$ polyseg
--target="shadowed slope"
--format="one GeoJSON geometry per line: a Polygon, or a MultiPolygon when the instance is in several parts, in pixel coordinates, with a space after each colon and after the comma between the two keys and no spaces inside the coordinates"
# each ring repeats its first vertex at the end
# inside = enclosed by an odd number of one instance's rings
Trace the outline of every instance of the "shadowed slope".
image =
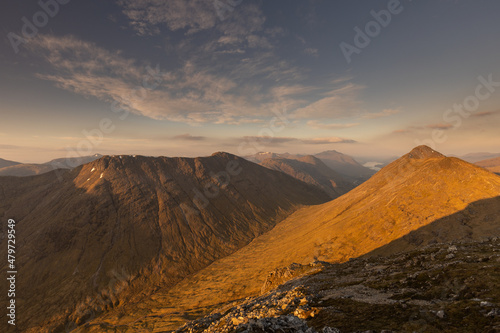
{"type": "Polygon", "coordinates": [[[365,257],[376,256],[387,256],[402,252],[412,251],[418,248],[432,244],[459,241],[480,240],[489,237],[500,237],[500,196],[493,198],[480,200],[470,204],[464,210],[442,218],[418,229],[413,231],[406,235],[368,253],[365,257]]]}
{"type": "MultiPolygon", "coordinates": [[[[52,324],[44,326],[46,330],[57,327],[61,330],[73,327],[73,322],[81,324],[104,310],[112,308],[125,300],[139,299],[156,288],[170,286],[217,259],[230,254],[271,228],[300,205],[325,202],[328,198],[323,192],[280,172],[273,171],[227,153],[217,153],[210,157],[198,158],[156,158],[123,156],[105,157],[70,171],[59,171],[60,181],[56,172],[26,178],[0,177],[0,215],[3,219],[12,218],[16,220],[17,249],[18,277],[18,311],[24,315],[19,317],[17,327],[23,329],[51,318],[52,324]]],[[[5,234],[2,229],[0,245],[3,252],[7,248],[5,234]]],[[[42,328],[34,328],[34,332],[43,332],[42,328]]],[[[3,312],[0,320],[5,320],[3,312]]]]}
{"type": "Polygon", "coordinates": [[[3,168],[19,164],[21,163],[17,162],[16,162],[8,160],[2,159],[0,157],[0,169],[3,168]]]}

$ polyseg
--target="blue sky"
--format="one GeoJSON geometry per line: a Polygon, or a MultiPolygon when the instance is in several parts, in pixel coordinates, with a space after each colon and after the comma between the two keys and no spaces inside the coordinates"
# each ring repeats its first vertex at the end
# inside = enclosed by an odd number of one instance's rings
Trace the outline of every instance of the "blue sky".
{"type": "Polygon", "coordinates": [[[418,144],[425,143],[449,155],[480,151],[498,152],[500,109],[500,25],[498,18],[500,3],[492,0],[376,1],[277,0],[273,1],[235,0],[122,0],[116,1],[44,0],[46,12],[39,3],[4,0],[0,6],[0,24],[3,37],[0,49],[0,157],[20,161],[41,162],[58,157],[99,153],[180,156],[199,156],[222,150],[241,155],[262,151],[312,153],[333,149],[357,156],[382,156],[403,154],[418,144]],[[341,45],[357,48],[347,59],[341,45]]]}

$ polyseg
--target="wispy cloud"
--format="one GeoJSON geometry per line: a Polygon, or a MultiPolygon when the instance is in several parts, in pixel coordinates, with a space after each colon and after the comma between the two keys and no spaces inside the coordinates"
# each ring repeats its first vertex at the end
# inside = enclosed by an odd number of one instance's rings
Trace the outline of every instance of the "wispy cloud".
{"type": "Polygon", "coordinates": [[[259,123],[273,114],[270,110],[286,107],[292,117],[303,118],[337,118],[346,116],[359,112],[358,92],[363,88],[347,82],[343,79],[341,83],[319,83],[316,87],[299,83],[304,79],[302,71],[281,60],[271,52],[262,52],[253,57],[225,63],[223,69],[214,69],[197,59],[186,59],[181,66],[170,71],[155,73],[162,81],[158,88],[147,92],[146,98],[141,98],[136,90],[143,82],[144,76],[148,73],[147,64],[126,57],[120,52],[107,50],[93,43],[80,40],[72,36],[58,37],[50,35],[41,35],[28,45],[33,54],[44,59],[50,66],[49,70],[38,74],[39,78],[54,82],[58,87],[89,97],[94,97],[109,103],[116,101],[133,113],[155,119],[182,122],[193,125],[205,123],[227,124],[259,123]]]}
{"type": "Polygon", "coordinates": [[[376,113],[368,113],[363,115],[362,118],[369,119],[374,119],[384,117],[386,117],[400,113],[400,110],[396,109],[384,109],[383,111],[376,113]]]}
{"type": "Polygon", "coordinates": [[[313,145],[336,144],[348,144],[357,143],[357,141],[349,139],[347,139],[336,137],[330,137],[328,138],[317,138],[301,140],[303,143],[313,145]]]}
{"type": "Polygon", "coordinates": [[[498,115],[500,114],[500,110],[496,111],[489,111],[474,113],[471,115],[474,117],[487,117],[491,116],[498,115]]]}
{"type": "Polygon", "coordinates": [[[122,8],[123,13],[129,20],[130,25],[141,35],[150,34],[156,34],[160,32],[159,26],[163,24],[173,31],[181,29],[187,29],[190,33],[214,27],[218,19],[212,1],[196,0],[187,1],[181,0],[171,0],[167,1],[155,0],[121,0],[117,2],[122,8]]]}
{"type": "Polygon", "coordinates": [[[253,142],[264,145],[279,145],[289,143],[293,143],[295,144],[300,143],[308,145],[338,144],[349,143],[358,143],[354,140],[337,137],[315,138],[308,138],[282,137],[258,136],[245,136],[242,140],[249,142],[253,142]]]}
{"type": "Polygon", "coordinates": [[[245,136],[244,138],[243,136],[243,141],[251,142],[255,142],[261,144],[280,144],[298,141],[299,139],[291,137],[280,137],[260,136],[245,136]]]}
{"type": "Polygon", "coordinates": [[[318,57],[319,55],[319,50],[315,48],[307,48],[304,50],[304,54],[305,53],[309,55],[314,57],[318,57]]]}
{"type": "Polygon", "coordinates": [[[307,126],[312,127],[310,128],[320,129],[335,130],[349,128],[354,127],[359,125],[359,123],[335,124],[337,123],[322,123],[316,120],[311,120],[307,122],[307,126]]]}
{"type": "Polygon", "coordinates": [[[430,129],[447,130],[453,128],[453,125],[451,124],[433,124],[425,126],[430,129]]]}
{"type": "Polygon", "coordinates": [[[357,116],[362,111],[361,104],[359,97],[359,93],[363,88],[363,86],[350,83],[344,84],[344,86],[327,91],[321,94],[321,98],[311,103],[304,107],[298,109],[294,113],[297,118],[335,118],[350,117],[357,116]]]}
{"type": "MultiPolygon", "coordinates": [[[[217,11],[213,1],[201,0],[170,0],[166,1],[160,0],[119,0],[118,3],[122,8],[122,12],[127,18],[131,27],[140,35],[146,35],[159,34],[164,26],[172,31],[184,30],[186,34],[191,35],[204,30],[215,29],[228,36],[251,36],[253,32],[262,30],[265,21],[265,17],[258,6],[253,3],[243,3],[229,11],[224,20],[220,20],[217,11]]],[[[265,42],[260,37],[255,35],[249,40],[249,44],[265,42]]],[[[233,39],[234,43],[241,39],[233,39]]]]}
{"type": "Polygon", "coordinates": [[[202,141],[207,139],[206,137],[202,136],[193,136],[189,134],[183,134],[181,135],[177,135],[172,137],[173,140],[193,141],[202,141]]]}

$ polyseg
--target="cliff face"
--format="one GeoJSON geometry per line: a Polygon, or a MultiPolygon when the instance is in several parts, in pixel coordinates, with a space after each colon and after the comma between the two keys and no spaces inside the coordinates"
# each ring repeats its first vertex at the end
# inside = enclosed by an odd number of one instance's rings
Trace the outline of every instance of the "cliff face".
{"type": "MultiPolygon", "coordinates": [[[[11,218],[16,220],[19,275],[18,286],[19,313],[24,313],[17,323],[22,330],[43,323],[43,328],[32,328],[36,331],[74,327],[119,304],[139,299],[160,286],[166,288],[222,257],[229,255],[272,227],[300,206],[325,202],[329,198],[323,192],[284,174],[270,170],[226,153],[218,153],[209,157],[192,159],[184,158],[155,158],[136,156],[106,156],[70,171],[55,171],[47,174],[20,179],[13,177],[0,177],[0,216],[4,219],[11,218]]],[[[5,249],[5,230],[2,230],[0,245],[5,249]]]]}

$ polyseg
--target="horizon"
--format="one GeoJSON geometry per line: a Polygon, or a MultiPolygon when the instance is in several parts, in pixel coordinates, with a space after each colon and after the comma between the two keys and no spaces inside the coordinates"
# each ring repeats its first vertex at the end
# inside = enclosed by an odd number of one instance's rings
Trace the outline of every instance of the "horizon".
{"type": "Polygon", "coordinates": [[[448,156],[482,152],[498,153],[500,109],[500,73],[498,69],[500,46],[495,42],[500,30],[495,13],[500,10],[500,3],[477,1],[361,1],[354,3],[336,3],[320,1],[234,1],[221,7],[220,2],[196,0],[164,2],[127,0],[105,3],[94,0],[85,3],[49,0],[27,4],[9,0],[1,4],[0,16],[4,35],[0,56],[0,97],[2,101],[0,129],[0,158],[25,163],[44,163],[57,158],[94,155],[207,156],[220,150],[243,157],[262,151],[312,155],[332,149],[353,157],[385,158],[403,155],[422,143],[448,156]],[[87,25],[90,15],[96,20],[91,30],[87,25]]]}
{"type": "MultiPolygon", "coordinates": [[[[141,153],[133,154],[122,154],[118,153],[110,154],[102,154],[98,152],[94,153],[91,155],[71,156],[57,157],[47,160],[37,161],[29,161],[11,160],[0,156],[0,159],[25,164],[48,164],[54,160],[67,158],[67,159],[83,157],[89,157],[99,155],[99,158],[110,156],[137,156],[157,158],[161,157],[174,158],[178,157],[183,158],[187,158],[208,157],[218,153],[228,153],[243,158],[249,157],[255,155],[246,155],[244,156],[225,151],[216,151],[204,155],[188,156],[150,155],[139,154],[141,153]]],[[[365,166],[371,163],[383,163],[389,160],[393,161],[402,157],[418,147],[420,146],[416,146],[401,155],[373,155],[353,156],[334,149],[326,150],[311,154],[301,153],[293,154],[291,155],[306,156],[313,156],[327,152],[335,152],[352,157],[359,163],[365,166]],[[363,161],[371,159],[369,162],[363,161]]],[[[462,158],[469,157],[476,155],[500,155],[500,153],[479,151],[475,152],[471,152],[461,155],[443,153],[435,150],[447,157],[454,157],[462,159],[462,158]]],[[[279,155],[290,154],[289,152],[261,151],[255,154],[263,154],[270,153],[279,155]]],[[[421,145],[427,147],[432,148],[426,145],[421,145]]]]}

